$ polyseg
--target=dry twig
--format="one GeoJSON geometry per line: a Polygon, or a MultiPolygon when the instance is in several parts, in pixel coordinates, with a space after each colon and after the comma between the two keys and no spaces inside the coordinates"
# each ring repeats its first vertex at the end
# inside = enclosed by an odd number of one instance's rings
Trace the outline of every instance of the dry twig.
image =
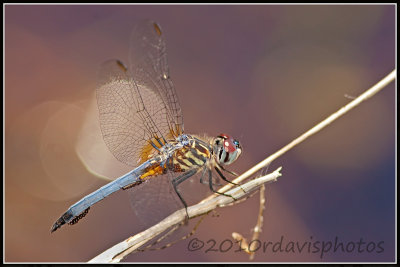
{"type": "MultiPolygon", "coordinates": [[[[180,209],[157,224],[140,233],[135,235],[112,247],[91,260],[89,262],[103,263],[106,262],[119,262],[125,257],[145,244],[154,238],[158,236],[172,227],[180,223],[186,219],[186,213],[184,209],[180,209]]],[[[250,181],[238,187],[232,189],[227,192],[236,199],[238,199],[244,196],[248,193],[256,189],[262,184],[276,181],[280,174],[281,167],[280,167],[272,173],[267,175],[250,181]]],[[[203,201],[200,203],[187,208],[190,219],[206,213],[220,206],[229,204],[234,201],[233,198],[220,195],[207,201],[203,201]]]]}

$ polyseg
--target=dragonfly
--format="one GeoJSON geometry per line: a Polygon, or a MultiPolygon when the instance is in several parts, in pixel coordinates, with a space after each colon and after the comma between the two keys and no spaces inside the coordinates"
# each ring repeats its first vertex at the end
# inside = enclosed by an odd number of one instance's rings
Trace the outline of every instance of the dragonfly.
{"type": "Polygon", "coordinates": [[[90,207],[117,191],[130,189],[154,178],[164,179],[172,174],[176,175],[171,180],[173,189],[186,210],[188,219],[187,204],[177,187],[183,182],[196,174],[200,175],[200,182],[209,184],[210,191],[223,195],[233,197],[227,194],[218,192],[214,189],[213,174],[214,169],[224,181],[238,185],[225,178],[224,172],[237,175],[225,168],[236,161],[241,154],[242,148],[239,141],[225,134],[221,134],[216,137],[204,137],[184,133],[183,115],[176,92],[169,74],[169,70],[167,62],[165,38],[160,26],[156,22],[147,20],[136,24],[130,37],[129,60],[129,68],[118,60],[109,60],[101,65],[96,92],[101,132],[107,147],[118,160],[132,167],[133,170],[110,182],[72,205],[51,227],[51,233],[66,224],[74,225],[88,213],[90,207]]]}

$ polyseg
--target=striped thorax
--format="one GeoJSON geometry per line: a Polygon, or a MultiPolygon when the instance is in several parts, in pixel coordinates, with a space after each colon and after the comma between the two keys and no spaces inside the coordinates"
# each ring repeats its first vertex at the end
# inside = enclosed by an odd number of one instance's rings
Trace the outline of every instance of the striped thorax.
{"type": "Polygon", "coordinates": [[[234,162],[241,154],[241,147],[238,141],[224,134],[221,134],[215,138],[201,138],[188,135],[184,135],[187,137],[185,145],[173,152],[170,163],[169,168],[176,172],[182,172],[197,168],[202,168],[207,162],[212,168],[216,165],[228,165],[234,162]]]}
{"type": "Polygon", "coordinates": [[[175,150],[172,156],[170,161],[169,168],[175,172],[183,172],[192,169],[200,168],[204,166],[206,162],[212,159],[212,148],[210,144],[196,137],[187,135],[188,139],[186,145],[179,149],[175,150]]]}

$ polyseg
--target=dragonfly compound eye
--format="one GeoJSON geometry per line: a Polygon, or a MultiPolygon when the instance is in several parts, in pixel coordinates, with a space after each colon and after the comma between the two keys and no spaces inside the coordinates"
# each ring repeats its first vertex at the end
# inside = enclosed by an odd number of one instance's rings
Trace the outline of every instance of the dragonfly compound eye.
{"type": "Polygon", "coordinates": [[[225,134],[220,134],[214,141],[214,152],[216,156],[218,163],[222,165],[228,165],[232,163],[240,156],[241,152],[241,147],[238,141],[232,138],[225,134]]]}

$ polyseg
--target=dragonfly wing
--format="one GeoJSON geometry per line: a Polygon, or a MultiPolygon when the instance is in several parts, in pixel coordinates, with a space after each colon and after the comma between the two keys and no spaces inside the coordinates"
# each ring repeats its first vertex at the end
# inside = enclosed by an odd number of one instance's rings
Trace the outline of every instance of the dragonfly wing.
{"type": "Polygon", "coordinates": [[[134,78],[139,81],[146,87],[154,91],[162,100],[166,108],[166,114],[161,115],[167,116],[167,120],[158,117],[154,119],[157,125],[164,134],[168,132],[167,138],[176,137],[183,133],[183,117],[178,98],[169,73],[166,51],[166,46],[163,32],[158,24],[149,20],[143,20],[135,26],[130,39],[129,62],[129,70],[134,78]],[[164,122],[168,122],[167,126],[164,122]]]}
{"type": "Polygon", "coordinates": [[[129,198],[132,209],[144,226],[150,226],[160,221],[177,210],[185,208],[176,194],[171,183],[171,177],[176,174],[168,173],[167,174],[161,175],[148,180],[141,184],[140,187],[129,189],[129,198]]]}
{"type": "Polygon", "coordinates": [[[169,140],[173,140],[183,132],[183,116],[175,90],[169,75],[166,54],[166,45],[160,28],[156,23],[149,21],[143,21],[135,26],[130,39],[129,62],[129,69],[118,60],[111,60],[104,63],[101,67],[97,89],[97,97],[100,116],[100,123],[104,140],[111,151],[117,159],[131,166],[135,166],[146,161],[155,152],[154,147],[160,148],[169,140]]]}
{"type": "MultiPolygon", "coordinates": [[[[172,185],[172,180],[183,173],[178,173],[168,172],[167,174],[161,175],[148,180],[141,184],[140,186],[129,189],[129,197],[131,204],[131,206],[138,218],[147,226],[155,224],[179,209],[183,209],[184,206],[177,195],[172,185]]],[[[178,185],[178,189],[182,196],[189,206],[197,203],[212,193],[207,183],[203,184],[200,183],[200,179],[203,174],[202,169],[200,171],[185,181],[178,185]]]]}
{"type": "MultiPolygon", "coordinates": [[[[158,113],[165,113],[165,109],[161,98],[157,96],[155,92],[146,87],[138,85],[131,77],[127,71],[126,67],[118,60],[110,60],[102,64],[100,71],[96,93],[99,111],[100,125],[104,141],[110,150],[117,159],[126,164],[134,167],[146,161],[154,151],[154,148],[149,141],[155,142],[157,146],[161,146],[154,137],[162,138],[162,134],[156,127],[152,118],[161,115],[158,113]]],[[[164,117],[164,123],[166,123],[166,118],[164,117]]]]}

